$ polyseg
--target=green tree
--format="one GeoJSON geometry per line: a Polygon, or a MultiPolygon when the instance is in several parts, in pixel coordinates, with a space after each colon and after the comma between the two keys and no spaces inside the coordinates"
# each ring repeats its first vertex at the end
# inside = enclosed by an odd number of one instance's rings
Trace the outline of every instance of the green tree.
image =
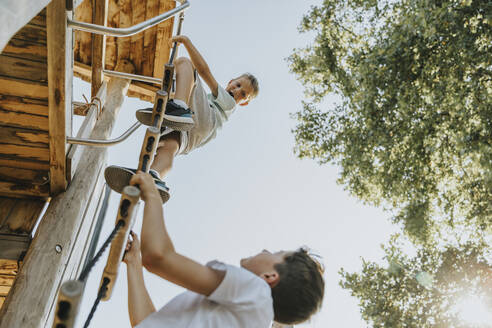
{"type": "MultiPolygon", "coordinates": [[[[454,247],[450,246],[439,251],[434,248],[420,248],[414,257],[404,255],[398,243],[393,239],[388,246],[383,247],[388,266],[384,267],[376,263],[363,261],[362,271],[358,273],[351,273],[341,270],[342,280],[339,285],[351,292],[352,296],[358,298],[362,317],[371,327],[402,328],[452,328],[491,327],[491,322],[477,322],[473,324],[464,320],[459,305],[471,297],[483,300],[483,308],[492,309],[492,270],[491,263],[487,261],[487,249],[484,244],[467,244],[454,247]]],[[[475,319],[484,321],[478,310],[475,319]]]]}
{"type": "Polygon", "coordinates": [[[314,43],[303,49],[296,49],[288,59],[291,70],[305,86],[308,99],[296,116],[298,124],[294,131],[296,138],[296,153],[301,157],[315,158],[321,163],[331,162],[341,166],[340,182],[354,195],[369,203],[387,206],[395,211],[395,221],[400,222],[408,233],[424,242],[443,226],[454,227],[467,225],[478,231],[490,228],[492,224],[492,3],[488,0],[325,0],[321,5],[312,7],[301,23],[300,31],[315,33],[314,43]],[[334,109],[323,109],[325,96],[334,93],[341,99],[334,109]]]}

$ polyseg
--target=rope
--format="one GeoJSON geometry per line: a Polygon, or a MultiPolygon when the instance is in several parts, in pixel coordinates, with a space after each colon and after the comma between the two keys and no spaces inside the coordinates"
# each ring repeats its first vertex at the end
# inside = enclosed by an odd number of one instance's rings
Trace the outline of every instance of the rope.
{"type": "Polygon", "coordinates": [[[121,221],[118,221],[113,230],[100,249],[97,253],[87,264],[80,275],[78,280],[81,281],[85,281],[86,278],[89,273],[95,264],[99,259],[104,252],[107,247],[111,242],[114,238],[119,230],[124,224],[124,221],[120,220],[121,221]]]}
{"type": "Polygon", "coordinates": [[[98,292],[98,294],[89,314],[84,325],[84,328],[88,327],[97,308],[101,300],[105,295],[108,289],[107,286],[109,284],[110,280],[107,278],[105,278],[98,292]]]}

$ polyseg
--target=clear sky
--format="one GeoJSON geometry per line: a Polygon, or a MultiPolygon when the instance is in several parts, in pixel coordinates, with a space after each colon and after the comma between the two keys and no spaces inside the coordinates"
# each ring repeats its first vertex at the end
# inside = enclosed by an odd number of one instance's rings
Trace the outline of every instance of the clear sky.
{"type": "MultiPolygon", "coordinates": [[[[177,157],[173,170],[166,180],[172,191],[172,198],[164,207],[166,223],[177,251],[203,263],[215,259],[237,265],[240,258],[255,254],[265,248],[270,250],[293,249],[306,244],[322,256],[326,269],[326,288],[323,309],[311,321],[298,327],[367,327],[360,317],[357,301],[338,285],[339,279],[338,270],[342,267],[349,271],[359,270],[361,266],[360,256],[370,260],[379,260],[383,255],[379,245],[388,240],[389,235],[398,229],[388,222],[389,213],[363,205],[336,184],[338,169],[330,165],[319,166],[315,161],[298,159],[293,152],[294,142],[291,130],[296,125],[290,114],[300,109],[304,89],[289,72],[285,58],[291,54],[293,48],[310,44],[312,36],[299,34],[296,29],[302,17],[316,1],[274,0],[224,1],[212,0],[202,1],[194,0],[186,14],[182,33],[188,35],[205,58],[217,80],[224,85],[232,78],[247,71],[256,75],[260,83],[260,95],[249,106],[239,107],[212,142],[188,155],[177,157]]],[[[101,303],[92,321],[91,327],[130,327],[127,309],[126,267],[122,264],[112,299],[101,303]]],[[[144,132],[143,126],[132,138],[110,149],[109,164],[136,167],[144,132]]],[[[158,309],[182,290],[159,278],[146,273],[146,285],[158,309]]],[[[90,274],[78,322],[85,321],[95,298],[106,256],[90,274]]],[[[135,122],[134,110],[152,105],[128,97],[122,109],[112,136],[118,136],[135,122]]],[[[101,243],[113,228],[120,195],[113,192],[101,238],[101,243]]],[[[82,93],[90,94],[88,84],[75,80],[75,100],[82,100],[82,93]]],[[[141,224],[141,214],[134,229],[139,233],[141,224]]],[[[334,100],[328,99],[327,110],[334,100]]]]}

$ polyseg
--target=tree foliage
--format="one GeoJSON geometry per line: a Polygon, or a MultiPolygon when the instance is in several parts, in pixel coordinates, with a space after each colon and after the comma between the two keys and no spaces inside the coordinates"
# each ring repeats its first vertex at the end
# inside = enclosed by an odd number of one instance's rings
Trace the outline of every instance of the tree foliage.
{"type": "Polygon", "coordinates": [[[358,273],[351,273],[341,270],[342,280],[340,284],[344,288],[350,290],[351,294],[359,299],[360,310],[363,318],[372,327],[401,328],[426,328],[430,327],[447,328],[453,328],[490,327],[491,322],[473,325],[464,321],[459,312],[459,303],[467,297],[472,296],[479,297],[484,301],[484,305],[492,309],[492,270],[491,263],[487,261],[487,249],[484,244],[466,244],[454,247],[450,246],[441,250],[426,248],[420,248],[414,257],[404,255],[398,243],[394,239],[384,249],[388,266],[384,267],[376,263],[364,261],[362,271],[358,273]]]}
{"type": "Polygon", "coordinates": [[[305,86],[308,99],[296,116],[298,124],[295,130],[297,155],[315,158],[321,163],[332,162],[340,165],[342,170],[339,180],[353,194],[367,202],[378,205],[382,203],[396,210],[395,220],[402,223],[409,234],[424,241],[444,223],[451,227],[471,225],[481,231],[492,225],[492,2],[488,0],[325,0],[321,5],[312,7],[300,25],[300,32],[314,32],[316,36],[313,44],[303,49],[296,49],[288,59],[291,69],[305,86]],[[338,94],[341,100],[332,110],[323,109],[325,96],[333,93],[338,94]]]}

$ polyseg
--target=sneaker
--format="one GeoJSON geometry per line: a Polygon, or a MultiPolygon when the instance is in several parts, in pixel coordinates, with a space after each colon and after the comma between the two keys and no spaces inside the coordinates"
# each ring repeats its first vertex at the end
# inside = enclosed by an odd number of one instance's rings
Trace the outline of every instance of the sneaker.
{"type": "MultiPolygon", "coordinates": [[[[188,108],[184,107],[172,99],[167,102],[165,112],[163,116],[163,121],[162,125],[181,131],[188,131],[194,126],[194,122],[192,116],[193,112],[188,108]]],[[[152,108],[143,109],[137,110],[136,115],[137,118],[142,124],[151,126],[153,124],[152,119],[152,108]]]]}
{"type": "MultiPolygon", "coordinates": [[[[112,165],[107,167],[104,174],[106,182],[110,188],[119,193],[122,193],[124,187],[128,185],[132,176],[136,173],[136,169],[127,168],[119,166],[112,165]]],[[[151,175],[154,179],[154,181],[159,192],[163,203],[165,203],[169,200],[170,196],[169,189],[166,185],[165,182],[156,177],[152,172],[151,175]]]]}

